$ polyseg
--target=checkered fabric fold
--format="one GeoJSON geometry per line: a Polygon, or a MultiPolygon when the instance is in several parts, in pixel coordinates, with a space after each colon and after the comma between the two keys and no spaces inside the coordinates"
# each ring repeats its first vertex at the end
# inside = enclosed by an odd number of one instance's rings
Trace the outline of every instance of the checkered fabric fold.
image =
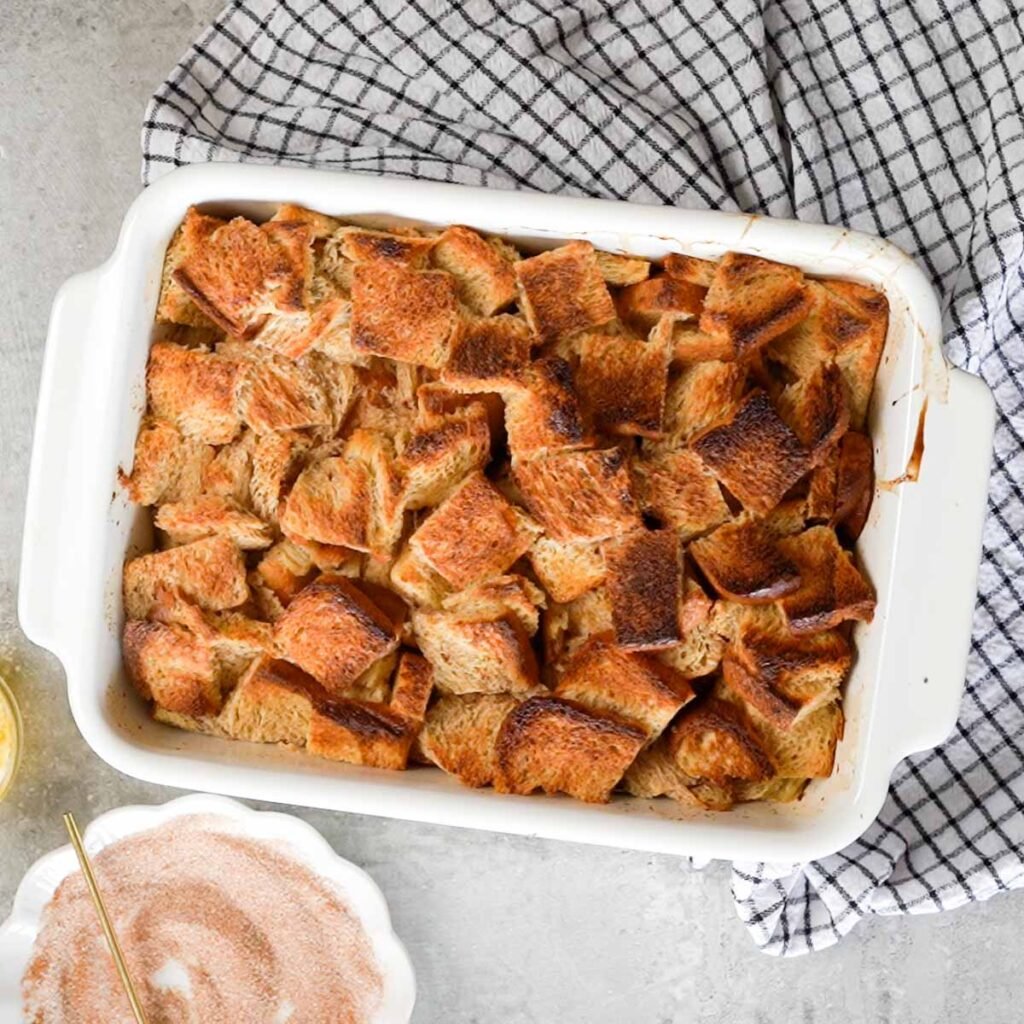
{"type": "Polygon", "coordinates": [[[466,0],[461,4],[426,0],[246,0],[230,5],[192,47],[156,93],[145,117],[143,177],[148,183],[179,164],[202,161],[261,161],[750,212],[846,225],[888,238],[918,258],[944,298],[946,356],[989,382],[998,403],[997,445],[966,693],[956,731],[944,747],[901,764],[880,818],[860,840],[836,856],[806,865],[736,864],[733,885],[737,909],[759,946],[770,954],[796,954],[832,945],[866,915],[941,911],[1024,884],[1024,451],[1024,209],[1024,15],[1005,0],[884,0],[876,6],[851,0],[572,0],[466,0]]]}

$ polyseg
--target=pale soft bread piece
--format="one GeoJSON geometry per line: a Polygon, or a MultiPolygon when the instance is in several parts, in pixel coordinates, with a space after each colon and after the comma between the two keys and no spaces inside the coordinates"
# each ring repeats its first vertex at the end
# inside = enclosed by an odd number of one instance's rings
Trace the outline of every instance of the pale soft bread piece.
{"type": "Polygon", "coordinates": [[[644,730],[648,743],[660,734],[672,719],[695,695],[686,678],[650,656],[626,651],[614,645],[608,637],[595,637],[583,644],[568,660],[558,680],[554,695],[575,701],[596,712],[612,712],[624,720],[639,726],[644,730]]]}
{"type": "Polygon", "coordinates": [[[738,407],[747,382],[747,369],[741,364],[711,360],[683,367],[670,381],[667,389],[664,419],[665,442],[663,448],[673,452],[683,445],[687,445],[704,430],[730,417],[738,407]]]}
{"type": "Polygon", "coordinates": [[[541,530],[520,510],[511,504],[480,472],[467,477],[412,535],[409,544],[418,557],[457,589],[505,571],[527,551],[541,530]]]}
{"type": "Polygon", "coordinates": [[[702,808],[706,805],[696,796],[694,789],[696,780],[687,775],[680,769],[671,755],[664,739],[660,739],[640,752],[623,777],[623,788],[633,796],[646,799],[666,796],[684,805],[694,808],[702,808]]]}
{"type": "MultiPolygon", "coordinates": [[[[688,597],[685,588],[682,617],[687,620],[687,604],[698,609],[698,616],[687,623],[682,644],[657,652],[658,658],[688,677],[695,678],[707,676],[718,668],[724,655],[727,645],[735,630],[735,618],[741,606],[719,601],[705,608],[706,595],[699,594],[696,601],[688,597]]],[[[691,580],[686,579],[686,588],[697,586],[691,580]]]]}
{"type": "Polygon", "coordinates": [[[458,306],[454,277],[442,271],[416,271],[389,261],[356,264],[353,285],[351,339],[356,352],[387,357],[398,361],[439,368],[447,361],[449,344],[458,322],[458,306]]]}
{"type": "Polygon", "coordinates": [[[447,773],[456,777],[465,785],[476,788],[491,785],[497,771],[496,749],[498,734],[506,717],[519,702],[510,694],[468,693],[463,695],[443,694],[428,710],[420,737],[420,748],[426,759],[447,773]]]}
{"type": "Polygon", "coordinates": [[[730,518],[730,511],[717,481],[696,452],[682,448],[673,451],[655,452],[646,457],[632,460],[630,466],[634,494],[641,509],[663,526],[677,530],[683,541],[688,541],[719,526],[730,518]]]}
{"type": "Polygon", "coordinates": [[[200,607],[210,610],[223,610],[241,606],[249,597],[244,561],[240,549],[225,537],[211,537],[181,546],[140,556],[127,562],[124,567],[123,584],[125,615],[130,619],[141,619],[147,616],[155,600],[158,586],[176,586],[200,607]]]}
{"type": "Polygon", "coordinates": [[[586,541],[560,541],[543,534],[535,540],[528,553],[530,564],[539,581],[554,601],[563,603],[571,601],[604,581],[606,573],[600,542],[586,541]]]}
{"type": "Polygon", "coordinates": [[[123,635],[123,650],[125,665],[130,679],[141,696],[173,712],[189,715],[204,715],[218,712],[221,704],[221,691],[212,650],[204,640],[182,626],[149,621],[131,620],[126,623],[123,635]]]}
{"type": "Polygon", "coordinates": [[[775,766],[742,712],[734,705],[717,697],[708,696],[694,703],[681,714],[666,733],[668,750],[679,769],[692,778],[706,780],[719,785],[726,785],[736,780],[758,782],[770,778],[775,772],[775,766]]]}
{"type": "Polygon", "coordinates": [[[241,508],[231,499],[210,495],[197,497],[189,501],[163,504],[158,508],[154,521],[155,525],[166,533],[172,544],[179,545],[214,536],[225,536],[243,550],[255,550],[269,547],[273,539],[271,528],[257,517],[241,508]]]}
{"type": "Polygon", "coordinates": [[[616,309],[603,278],[593,247],[589,242],[575,241],[514,264],[519,291],[520,306],[541,344],[549,344],[608,322],[616,317],[616,309]]]}
{"type": "Polygon", "coordinates": [[[308,672],[330,693],[341,693],[375,662],[397,648],[398,634],[395,622],[354,583],[343,576],[325,575],[303,588],[290,602],[283,616],[274,624],[275,640],[282,655],[308,672]]]}
{"type": "Polygon", "coordinates": [[[402,717],[412,726],[422,726],[426,716],[428,704],[434,687],[433,669],[427,659],[410,651],[402,651],[399,661],[390,701],[391,710],[402,717]]]}
{"type": "Polygon", "coordinates": [[[151,347],[146,378],[147,396],[151,412],[159,418],[174,423],[186,436],[210,444],[226,444],[240,432],[241,420],[238,409],[238,395],[245,367],[239,362],[201,349],[191,349],[167,342],[157,342],[151,347]]]}
{"type": "Polygon", "coordinates": [[[214,458],[214,449],[205,443],[183,435],[173,423],[147,416],[143,421],[136,439],[131,474],[119,469],[119,479],[133,502],[143,505],[154,505],[162,502],[187,500],[198,495],[204,488],[203,478],[207,467],[214,458]]]}
{"type": "Polygon", "coordinates": [[[355,226],[347,225],[339,228],[334,236],[343,256],[357,264],[382,262],[400,264],[410,268],[425,269],[436,242],[436,238],[419,236],[413,233],[396,233],[355,226]]]}
{"type": "Polygon", "coordinates": [[[337,698],[377,703],[389,703],[392,691],[392,682],[398,661],[398,653],[394,651],[375,661],[350,684],[330,694],[332,699],[337,698]]]}
{"type": "Polygon", "coordinates": [[[615,641],[622,647],[634,650],[654,650],[676,645],[682,641],[682,630],[679,616],[683,584],[681,543],[677,532],[671,529],[653,531],[642,529],[603,543],[603,552],[607,573],[605,585],[611,602],[615,641]]]}
{"type": "Polygon", "coordinates": [[[651,270],[651,263],[644,259],[632,256],[624,255],[602,250],[595,250],[595,258],[603,278],[608,285],[616,287],[636,284],[648,278],[651,270]]]}
{"type": "Polygon", "coordinates": [[[220,716],[215,714],[192,715],[169,711],[157,704],[152,704],[151,713],[154,720],[181,730],[221,738],[230,738],[220,724],[220,716]]]}
{"type": "Polygon", "coordinates": [[[232,502],[238,507],[248,510],[252,508],[251,482],[252,478],[252,453],[256,437],[251,431],[244,431],[233,442],[218,449],[215,456],[203,468],[201,480],[202,493],[207,496],[219,497],[232,502]]]}
{"type": "Polygon", "coordinates": [[[282,743],[297,746],[305,746],[314,701],[327,697],[315,680],[291,663],[269,657],[262,657],[254,661],[228,698],[218,719],[219,727],[230,737],[253,742],[282,743]]]}
{"type": "Polygon", "coordinates": [[[796,268],[745,254],[729,252],[718,263],[700,315],[700,327],[703,332],[726,339],[731,344],[735,358],[747,357],[803,320],[811,310],[811,299],[802,273],[796,268]]]}
{"type": "Polygon", "coordinates": [[[549,793],[562,792],[586,802],[605,802],[645,742],[644,730],[610,714],[592,712],[575,702],[552,696],[536,696],[528,699],[511,711],[502,724],[497,743],[497,772],[493,782],[498,792],[528,794],[540,789],[549,793]]]}
{"type": "Polygon", "coordinates": [[[186,258],[193,254],[203,241],[226,222],[221,219],[202,214],[194,207],[190,207],[168,246],[164,260],[160,292],[156,313],[156,321],[204,328],[213,326],[212,321],[202,313],[179,283],[174,279],[174,273],[186,258]]]}
{"type": "Polygon", "coordinates": [[[849,410],[841,372],[836,363],[822,363],[808,376],[800,379],[783,389],[777,399],[778,413],[809,452],[812,465],[818,465],[824,460],[846,432],[849,425],[849,410]]]}
{"type": "Polygon", "coordinates": [[[808,452],[778,415],[764,390],[754,390],[746,395],[731,418],[699,434],[692,442],[694,448],[723,485],[749,510],[762,515],[776,507],[790,488],[812,468],[808,452]]]}
{"type": "Polygon", "coordinates": [[[457,283],[459,298],[462,304],[479,316],[488,317],[509,306],[516,299],[516,281],[512,263],[517,255],[506,244],[486,239],[470,228],[459,226],[450,226],[438,237],[432,252],[433,265],[452,274],[457,283]]]}
{"type": "Polygon", "coordinates": [[[517,620],[527,634],[532,637],[539,628],[540,609],[546,606],[546,594],[523,575],[512,574],[492,577],[444,598],[441,603],[444,611],[452,613],[464,621],[487,621],[510,616],[517,620]]]}
{"type": "Polygon", "coordinates": [[[562,541],[585,540],[602,540],[637,528],[640,524],[639,514],[631,492],[626,457],[619,448],[600,450],[559,452],[516,465],[514,477],[528,508],[544,527],[549,536],[562,541]]]}
{"type": "Polygon", "coordinates": [[[572,369],[566,360],[558,356],[545,356],[533,361],[524,375],[525,383],[522,388],[505,392],[505,426],[508,437],[508,445],[514,460],[528,459],[545,452],[582,448],[594,441],[585,428],[572,369]]]}
{"type": "Polygon", "coordinates": [[[464,392],[506,392],[522,387],[526,382],[533,336],[525,320],[517,316],[504,314],[484,319],[469,319],[453,339],[449,359],[441,373],[441,382],[453,391],[464,392]]]}
{"type": "Polygon", "coordinates": [[[386,704],[337,698],[314,704],[309,724],[307,750],[312,755],[353,764],[401,771],[406,768],[415,733],[406,720],[386,704]]]}
{"type": "Polygon", "coordinates": [[[650,329],[660,317],[667,314],[675,318],[693,318],[700,314],[707,288],[678,276],[664,273],[624,288],[617,298],[616,305],[619,317],[624,321],[644,330],[650,329]]]}
{"type": "Polygon", "coordinates": [[[695,320],[682,320],[671,314],[663,314],[655,323],[650,332],[650,341],[662,344],[667,348],[671,365],[681,366],[707,361],[729,361],[732,356],[731,346],[726,339],[706,334],[702,331],[695,320]]]}
{"type": "Polygon", "coordinates": [[[389,580],[391,587],[410,605],[431,608],[438,608],[451,589],[445,580],[422,559],[413,548],[407,545],[401,552],[389,570],[389,580]]]}

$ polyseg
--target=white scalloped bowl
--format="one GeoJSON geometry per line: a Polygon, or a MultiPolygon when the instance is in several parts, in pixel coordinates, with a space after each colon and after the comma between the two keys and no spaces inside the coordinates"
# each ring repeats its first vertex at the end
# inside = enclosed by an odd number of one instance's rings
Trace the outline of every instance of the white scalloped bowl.
{"type": "MultiPolygon", "coordinates": [[[[288,846],[288,853],[321,878],[336,886],[365,929],[381,972],[384,994],[372,1024],[407,1024],[415,1001],[415,980],[409,957],[393,930],[384,895],[364,870],[338,856],[317,830],[289,814],[254,811],[229,798],[194,793],[158,806],[129,805],[104,813],[88,826],[83,840],[90,856],[116,841],[186,815],[211,815],[224,822],[224,831],[288,846]]],[[[29,869],[18,887],[10,916],[0,928],[0,1020],[7,1024],[24,1022],[21,1009],[21,979],[29,961],[44,909],[63,879],[79,868],[74,852],[69,844],[43,856],[29,869]]]]}

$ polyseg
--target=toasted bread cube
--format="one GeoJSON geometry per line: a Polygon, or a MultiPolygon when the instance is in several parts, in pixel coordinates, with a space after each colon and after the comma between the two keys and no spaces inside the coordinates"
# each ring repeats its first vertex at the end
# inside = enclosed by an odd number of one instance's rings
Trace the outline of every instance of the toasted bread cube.
{"type": "Polygon", "coordinates": [[[203,494],[233,502],[236,506],[247,509],[251,507],[252,452],[255,444],[255,435],[245,430],[236,440],[218,449],[215,456],[203,468],[201,481],[203,494]]]}
{"type": "Polygon", "coordinates": [[[397,673],[395,677],[390,703],[391,710],[413,726],[421,726],[425,720],[427,708],[434,684],[433,670],[427,659],[409,651],[404,651],[399,660],[397,673]]]}
{"type": "Polygon", "coordinates": [[[595,257],[602,276],[607,284],[615,287],[633,285],[647,279],[650,273],[651,267],[650,262],[644,259],[601,250],[595,250],[595,257]]]}
{"type": "Polygon", "coordinates": [[[692,256],[679,253],[670,253],[665,257],[663,264],[664,272],[668,275],[708,289],[713,282],[717,266],[716,262],[700,259],[692,256]]]}
{"type": "Polygon", "coordinates": [[[603,582],[606,574],[604,559],[599,542],[583,541],[559,541],[545,535],[537,538],[528,553],[530,563],[538,579],[554,601],[563,603],[571,601],[603,582]]]}
{"type": "Polygon", "coordinates": [[[874,476],[872,443],[866,435],[850,431],[842,439],[839,446],[836,471],[835,500],[832,521],[842,529],[851,542],[856,540],[864,528],[873,498],[874,476]]]}
{"type": "Polygon", "coordinates": [[[460,589],[490,576],[502,573],[527,551],[540,531],[519,509],[514,506],[479,472],[468,476],[415,532],[409,542],[416,554],[455,588],[460,589]]]}
{"type": "Polygon", "coordinates": [[[763,520],[744,516],[719,527],[712,533],[693,542],[688,549],[690,554],[719,595],[730,600],[746,604],[767,604],[795,591],[801,586],[801,576],[796,564],[779,550],[779,535],[763,520]]]}
{"type": "Polygon", "coordinates": [[[592,413],[596,428],[607,433],[629,436],[660,437],[663,428],[669,359],[669,349],[662,339],[643,340],[627,337],[590,333],[581,338],[578,389],[585,406],[592,413]]]}
{"type": "Polygon", "coordinates": [[[575,701],[596,712],[611,712],[624,720],[642,727],[649,742],[661,733],[680,709],[695,696],[687,678],[650,656],[628,652],[612,644],[607,638],[595,637],[584,643],[569,659],[558,681],[555,691],[556,696],[575,701]]]}
{"type": "Polygon", "coordinates": [[[706,697],[685,710],[667,733],[668,749],[677,766],[688,776],[721,785],[737,780],[756,782],[770,778],[775,772],[775,767],[741,711],[730,703],[715,697],[706,697]]]}
{"type": "Polygon", "coordinates": [[[318,543],[361,551],[370,551],[370,530],[371,474],[363,463],[339,455],[322,459],[306,467],[297,478],[280,514],[280,525],[285,534],[307,539],[318,543]]]}
{"type": "Polygon", "coordinates": [[[154,604],[158,586],[175,586],[202,608],[210,610],[222,610],[241,606],[249,597],[243,557],[238,547],[225,537],[212,537],[163,551],[142,555],[125,563],[123,580],[125,614],[130,619],[145,618],[154,604]]]}
{"type": "Polygon", "coordinates": [[[491,785],[497,771],[496,751],[498,734],[507,715],[519,702],[509,694],[468,693],[460,695],[443,694],[428,711],[420,737],[420,746],[426,758],[447,773],[455,776],[465,785],[476,788],[491,785]]]}
{"type": "Polygon", "coordinates": [[[824,363],[815,369],[810,376],[800,379],[784,389],[778,397],[779,414],[810,453],[812,464],[820,464],[845,433],[849,425],[849,414],[841,371],[835,363],[824,363]]]}
{"type": "Polygon", "coordinates": [[[206,537],[223,536],[234,542],[241,550],[254,550],[269,547],[273,539],[270,527],[257,517],[240,508],[232,500],[214,496],[202,496],[189,501],[163,504],[158,510],[154,522],[157,527],[166,532],[173,545],[187,544],[206,537]]]}
{"type": "Polygon", "coordinates": [[[732,357],[731,345],[726,339],[703,333],[695,320],[681,320],[671,314],[663,314],[650,330],[650,341],[661,343],[667,348],[671,364],[684,365],[707,361],[729,361],[732,357]]]}
{"type": "Polygon", "coordinates": [[[836,445],[829,451],[809,475],[805,505],[806,520],[815,523],[831,522],[835,511],[839,461],[840,445],[836,445]]]}
{"type": "Polygon", "coordinates": [[[661,274],[625,288],[618,296],[617,305],[618,314],[623,321],[634,324],[641,329],[647,330],[654,326],[660,317],[667,314],[675,318],[692,318],[699,315],[707,292],[706,288],[675,275],[661,274]]]}
{"type": "Polygon", "coordinates": [[[482,405],[474,404],[457,413],[439,418],[416,429],[401,449],[396,466],[404,481],[403,502],[407,509],[420,509],[441,504],[462,480],[470,474],[484,469],[490,457],[491,434],[486,411],[482,405]]]}
{"type": "Polygon", "coordinates": [[[826,526],[818,526],[779,541],[779,547],[798,567],[802,582],[797,590],[781,599],[780,605],[793,633],[814,633],[834,628],[841,622],[851,620],[872,621],[876,602],[874,591],[854,564],[851,555],[840,546],[834,530],[826,526]]]}
{"type": "Polygon", "coordinates": [[[198,349],[190,349],[168,342],[157,342],[151,347],[146,380],[150,409],[157,417],[172,422],[188,437],[211,444],[229,443],[242,427],[237,406],[243,368],[240,362],[198,349]]]}
{"type": "Polygon", "coordinates": [[[808,636],[793,636],[776,610],[772,609],[769,614],[747,613],[741,617],[736,639],[726,655],[723,665],[723,677],[727,686],[779,729],[787,729],[823,705],[839,698],[839,691],[852,665],[852,653],[849,643],[840,633],[832,631],[808,636]]]}
{"type": "Polygon", "coordinates": [[[453,275],[457,283],[460,301],[478,316],[488,317],[511,304],[516,298],[516,281],[507,247],[494,244],[467,227],[453,226],[446,229],[438,238],[432,254],[435,265],[453,275]]]}
{"type": "Polygon", "coordinates": [[[252,742],[281,743],[297,746],[305,746],[314,701],[325,700],[326,695],[314,679],[289,662],[264,656],[252,663],[228,698],[218,719],[220,727],[231,737],[252,742]]]}
{"type": "Polygon", "coordinates": [[[539,789],[549,793],[561,792],[588,802],[605,802],[645,742],[645,731],[612,715],[592,712],[575,702],[552,696],[539,696],[527,699],[507,715],[499,733],[497,748],[498,770],[493,784],[499,792],[527,794],[539,789]]]}
{"type": "Polygon", "coordinates": [[[537,359],[526,371],[524,388],[505,394],[505,425],[508,436],[508,445],[514,460],[525,459],[547,451],[556,451],[583,447],[592,442],[584,430],[572,369],[567,361],[556,355],[537,359]]]}
{"type": "Polygon", "coordinates": [[[332,411],[318,375],[302,365],[284,357],[270,355],[248,366],[239,393],[239,410],[246,424],[258,434],[332,425],[332,411]]]}
{"type": "Polygon", "coordinates": [[[678,375],[671,379],[667,389],[664,422],[666,442],[662,447],[674,451],[678,446],[689,444],[699,433],[731,416],[739,406],[748,374],[741,364],[712,361],[707,361],[684,367],[678,375]]]}
{"type": "Polygon", "coordinates": [[[730,512],[718,483],[696,452],[686,449],[654,454],[651,458],[634,460],[631,465],[634,492],[643,511],[654,518],[663,526],[677,530],[682,540],[687,541],[711,530],[728,520],[730,512]]]}
{"type": "Polygon", "coordinates": [[[213,631],[210,642],[218,664],[218,672],[222,688],[233,685],[248,668],[255,657],[265,654],[272,654],[274,648],[272,627],[270,623],[258,620],[236,611],[208,612],[205,616],[213,631]]]}
{"type": "Polygon", "coordinates": [[[444,597],[450,593],[450,588],[446,581],[427,564],[412,547],[406,546],[395,561],[389,572],[390,586],[410,605],[437,609],[441,604],[444,597]]]}
{"type": "Polygon", "coordinates": [[[619,448],[603,450],[560,452],[519,464],[514,471],[514,476],[529,510],[536,516],[551,537],[562,541],[585,540],[602,540],[640,527],[639,514],[631,493],[626,457],[619,448]]]}
{"type": "Polygon", "coordinates": [[[700,329],[707,334],[724,338],[729,342],[736,358],[747,357],[768,342],[795,326],[808,315],[812,304],[802,272],[796,268],[745,254],[729,252],[719,261],[700,316],[700,329]]]}
{"type": "Polygon", "coordinates": [[[330,693],[344,695],[345,689],[375,662],[389,654],[398,646],[398,633],[395,622],[358,587],[345,577],[332,575],[321,577],[301,590],[290,602],[284,614],[274,625],[276,643],[283,656],[308,672],[330,693]]]}
{"type": "Polygon", "coordinates": [[[673,530],[650,531],[643,529],[605,542],[603,550],[607,571],[606,587],[612,604],[612,615],[617,643],[622,647],[637,650],[653,650],[680,644],[682,635],[679,613],[682,594],[682,561],[679,535],[673,530]]]}
{"type": "Polygon", "coordinates": [[[640,752],[625,774],[623,784],[625,790],[633,796],[646,799],[665,796],[690,807],[699,808],[706,806],[695,794],[696,780],[685,774],[678,766],[669,751],[665,739],[660,739],[640,752]]]}
{"type": "Polygon", "coordinates": [[[334,234],[341,226],[341,222],[335,218],[299,205],[290,203],[285,203],[280,205],[272,218],[273,221],[283,221],[302,225],[309,228],[313,238],[317,240],[324,240],[334,234]]]}
{"type": "Polygon", "coordinates": [[[389,562],[400,539],[404,526],[404,505],[403,492],[405,483],[398,467],[392,440],[384,432],[358,429],[349,436],[342,453],[348,462],[364,466],[368,474],[370,490],[370,502],[367,527],[367,542],[370,553],[378,562],[389,562]]]}
{"type": "Polygon", "coordinates": [[[554,343],[593,327],[600,326],[616,318],[615,306],[606,286],[592,245],[588,242],[575,241],[516,263],[514,268],[519,288],[520,304],[534,332],[542,344],[554,343]]]}
{"type": "Polygon", "coordinates": [[[307,748],[310,754],[348,763],[395,770],[405,770],[415,733],[404,718],[384,704],[335,698],[314,705],[309,725],[307,748]]]}
{"type": "Polygon", "coordinates": [[[351,338],[355,350],[364,354],[384,356],[402,362],[439,368],[447,361],[449,344],[457,323],[457,299],[454,279],[448,273],[437,271],[416,271],[390,262],[358,263],[354,271],[351,338]]]}
{"type": "Polygon", "coordinates": [[[356,263],[393,263],[420,270],[425,267],[436,242],[435,238],[421,237],[411,233],[393,233],[372,229],[353,226],[342,226],[336,233],[336,240],[344,257],[356,263]]]}
{"type": "Polygon", "coordinates": [[[134,620],[126,623],[123,636],[124,660],[129,677],[142,697],[155,702],[170,711],[188,715],[204,715],[218,712],[221,702],[221,692],[212,650],[207,642],[184,627],[156,622],[134,620]]]}
{"type": "Polygon", "coordinates": [[[254,441],[251,455],[252,463],[252,473],[250,481],[250,494],[254,511],[265,521],[269,522],[278,520],[282,500],[287,491],[300,473],[303,457],[313,444],[308,437],[298,433],[289,432],[258,435],[254,441]]]}
{"type": "Polygon", "coordinates": [[[147,417],[143,421],[136,439],[134,457],[130,476],[120,470],[119,479],[133,502],[143,505],[154,505],[166,501],[180,501],[196,497],[203,488],[203,478],[206,468],[214,457],[214,451],[209,445],[185,436],[172,423],[147,417]]]}
{"type": "Polygon", "coordinates": [[[163,268],[160,294],[155,317],[158,323],[171,323],[203,328],[213,326],[212,321],[202,313],[174,277],[174,273],[185,259],[195,254],[196,249],[215,231],[226,223],[222,219],[201,214],[193,207],[188,210],[185,218],[173,236],[166,253],[163,268]]]}
{"type": "Polygon", "coordinates": [[[459,612],[421,610],[413,612],[413,632],[421,650],[433,667],[436,687],[443,693],[461,693],[476,692],[525,694],[531,692],[539,684],[539,671],[528,633],[515,615],[509,614],[490,620],[465,620],[459,612]]]}
{"type": "Polygon", "coordinates": [[[810,468],[808,453],[799,440],[778,416],[766,394],[759,389],[748,394],[730,419],[701,433],[693,440],[693,447],[716,476],[745,507],[758,514],[767,514],[780,502],[785,494],[810,468]]]}
{"type": "Polygon", "coordinates": [[[449,360],[442,371],[441,382],[453,391],[481,392],[517,389],[525,384],[533,337],[527,324],[521,317],[506,315],[470,320],[453,339],[449,360]]]}
{"type": "Polygon", "coordinates": [[[684,585],[684,594],[680,616],[684,626],[682,643],[658,652],[655,657],[690,678],[704,677],[715,671],[720,665],[730,638],[735,631],[735,616],[740,607],[721,601],[710,603],[694,581],[687,578],[684,585]]]}
{"type": "MultiPolygon", "coordinates": [[[[398,660],[398,653],[394,651],[384,657],[377,660],[339,693],[332,695],[332,699],[342,699],[383,704],[388,704],[391,698],[392,682],[398,660]]],[[[362,581],[365,588],[367,582],[362,581]]]]}
{"type": "Polygon", "coordinates": [[[533,636],[539,628],[539,609],[546,605],[546,595],[525,577],[513,574],[493,577],[444,598],[441,603],[444,610],[454,614],[463,621],[487,621],[505,617],[515,618],[529,636],[533,636]]]}

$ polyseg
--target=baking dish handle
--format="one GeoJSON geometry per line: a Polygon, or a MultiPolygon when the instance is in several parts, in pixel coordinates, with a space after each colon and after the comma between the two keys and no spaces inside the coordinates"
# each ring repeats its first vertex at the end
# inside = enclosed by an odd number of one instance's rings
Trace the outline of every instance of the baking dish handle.
{"type": "Polygon", "coordinates": [[[74,584],[70,557],[76,550],[75,442],[83,427],[81,420],[82,383],[88,347],[86,343],[98,299],[101,268],[70,277],[58,291],[52,308],[42,368],[27,494],[20,573],[18,611],[22,630],[32,642],[61,656],[61,635],[71,626],[57,597],[74,584]]]}
{"type": "Polygon", "coordinates": [[[957,369],[949,370],[947,400],[930,402],[926,413],[924,454],[918,481],[903,484],[906,524],[913,524],[916,544],[909,564],[900,565],[899,578],[913,581],[914,599],[910,603],[903,637],[914,649],[908,652],[906,664],[915,668],[905,679],[905,702],[898,720],[892,721],[896,759],[940,745],[951,734],[957,720],[963,692],[977,590],[995,424],[995,403],[991,392],[982,379],[957,369]]]}

